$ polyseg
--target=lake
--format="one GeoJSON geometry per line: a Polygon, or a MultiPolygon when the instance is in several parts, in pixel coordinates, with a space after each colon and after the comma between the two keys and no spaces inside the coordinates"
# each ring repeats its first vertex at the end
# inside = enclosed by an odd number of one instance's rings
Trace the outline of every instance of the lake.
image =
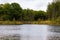
{"type": "Polygon", "coordinates": [[[8,40],[6,39],[11,40],[60,40],[60,26],[56,26],[48,25],[44,25],[32,24],[25,24],[21,25],[0,25],[0,40],[8,40]]]}

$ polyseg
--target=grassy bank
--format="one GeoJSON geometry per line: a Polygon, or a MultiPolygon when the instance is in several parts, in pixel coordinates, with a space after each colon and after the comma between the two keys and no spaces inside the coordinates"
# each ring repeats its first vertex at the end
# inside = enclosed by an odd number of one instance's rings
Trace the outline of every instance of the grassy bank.
{"type": "Polygon", "coordinates": [[[59,23],[55,21],[45,20],[47,21],[22,21],[24,22],[18,21],[0,21],[0,25],[16,25],[27,24],[41,24],[52,25],[60,25],[60,23],[59,23]]]}
{"type": "Polygon", "coordinates": [[[22,22],[18,21],[0,21],[0,25],[17,25],[24,24],[22,22]]]}

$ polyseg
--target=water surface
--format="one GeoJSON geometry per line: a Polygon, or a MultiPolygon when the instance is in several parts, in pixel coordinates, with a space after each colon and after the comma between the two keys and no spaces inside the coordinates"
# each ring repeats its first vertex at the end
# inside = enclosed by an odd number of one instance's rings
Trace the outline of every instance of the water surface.
{"type": "Polygon", "coordinates": [[[52,36],[52,38],[56,36],[59,37],[60,37],[60,27],[59,26],[55,26],[43,25],[38,25],[34,24],[36,25],[30,24],[25,24],[23,25],[0,25],[0,36],[4,36],[2,37],[6,36],[15,35],[21,36],[20,37],[19,36],[20,40],[49,40],[50,37],[51,38],[52,36]],[[49,38],[48,38],[48,37],[49,37],[49,38]]]}

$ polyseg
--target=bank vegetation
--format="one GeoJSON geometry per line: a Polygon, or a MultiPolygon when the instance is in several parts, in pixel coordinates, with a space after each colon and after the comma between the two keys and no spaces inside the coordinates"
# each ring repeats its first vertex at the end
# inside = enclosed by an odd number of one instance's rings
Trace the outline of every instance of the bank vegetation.
{"type": "Polygon", "coordinates": [[[0,4],[0,24],[8,24],[6,25],[11,24],[18,24],[16,25],[21,24],[43,24],[56,25],[60,25],[60,2],[56,1],[58,2],[53,2],[48,4],[46,12],[41,10],[35,11],[37,10],[27,9],[29,8],[25,9],[24,9],[20,6],[21,5],[17,3],[13,3],[9,4],[11,3],[0,4]]]}

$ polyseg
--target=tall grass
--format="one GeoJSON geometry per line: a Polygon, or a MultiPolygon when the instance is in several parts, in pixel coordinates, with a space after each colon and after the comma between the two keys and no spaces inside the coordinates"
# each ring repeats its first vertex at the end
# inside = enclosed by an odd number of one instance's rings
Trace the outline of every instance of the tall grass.
{"type": "Polygon", "coordinates": [[[24,24],[22,22],[18,21],[0,21],[0,25],[15,25],[24,24]]]}
{"type": "Polygon", "coordinates": [[[60,22],[59,21],[49,20],[43,21],[39,20],[41,21],[29,21],[23,22],[25,21],[21,22],[23,21],[0,21],[0,25],[16,25],[27,24],[41,24],[52,25],[60,25],[60,22]]]}

